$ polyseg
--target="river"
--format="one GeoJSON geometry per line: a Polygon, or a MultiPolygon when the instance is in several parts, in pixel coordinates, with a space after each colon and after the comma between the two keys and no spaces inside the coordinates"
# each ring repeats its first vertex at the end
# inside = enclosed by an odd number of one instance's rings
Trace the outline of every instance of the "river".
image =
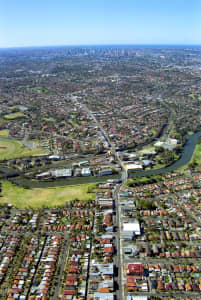
{"type": "MultiPolygon", "coordinates": [[[[96,177],[84,177],[78,178],[60,179],[53,181],[43,181],[29,180],[24,178],[20,176],[13,178],[7,178],[12,182],[18,185],[29,188],[53,187],[60,186],[79,184],[93,183],[98,182],[103,182],[109,179],[115,179],[121,177],[118,175],[108,175],[110,176],[96,177]]],[[[201,135],[201,131],[200,131],[192,135],[187,135],[187,140],[183,147],[180,158],[175,162],[169,166],[158,169],[152,170],[143,171],[129,172],[129,177],[133,178],[163,174],[173,171],[187,164],[191,159],[198,139],[201,135]]],[[[5,168],[8,173],[9,168],[5,168]]],[[[6,173],[4,169],[4,173],[2,169],[1,169],[4,174],[6,173]]]]}
{"type": "Polygon", "coordinates": [[[164,174],[175,170],[184,166],[188,163],[189,163],[193,155],[197,142],[198,139],[201,135],[201,131],[198,132],[192,135],[188,135],[187,138],[186,142],[183,147],[180,158],[177,161],[170,165],[169,166],[158,169],[152,170],[132,172],[129,172],[129,177],[138,177],[151,176],[155,175],[164,174]]]}

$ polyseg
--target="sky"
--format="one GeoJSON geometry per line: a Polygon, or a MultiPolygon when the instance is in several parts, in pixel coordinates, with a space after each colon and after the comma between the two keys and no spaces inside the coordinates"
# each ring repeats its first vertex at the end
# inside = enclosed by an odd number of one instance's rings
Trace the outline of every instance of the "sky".
{"type": "Polygon", "coordinates": [[[128,44],[160,44],[201,45],[201,0],[0,0],[0,48],[13,47],[36,46],[73,45],[128,44]]]}

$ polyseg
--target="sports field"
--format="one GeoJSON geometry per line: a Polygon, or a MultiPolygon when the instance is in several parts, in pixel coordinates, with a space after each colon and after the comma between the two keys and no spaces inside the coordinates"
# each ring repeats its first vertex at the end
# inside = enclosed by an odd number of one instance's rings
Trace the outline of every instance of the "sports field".
{"type": "Polygon", "coordinates": [[[28,156],[30,156],[46,154],[46,152],[44,149],[36,148],[38,149],[33,149],[31,150],[25,147],[24,146],[22,142],[14,140],[10,140],[5,138],[0,138],[0,160],[10,159],[23,157],[28,156]]]}
{"type": "Polygon", "coordinates": [[[90,187],[96,186],[93,184],[84,184],[71,186],[50,188],[25,189],[17,186],[8,181],[2,181],[2,191],[0,199],[0,204],[7,203],[13,204],[17,208],[33,208],[52,207],[56,207],[63,206],[65,202],[77,199],[80,200],[91,200],[95,198],[95,193],[88,193],[89,186],[90,187]]]}

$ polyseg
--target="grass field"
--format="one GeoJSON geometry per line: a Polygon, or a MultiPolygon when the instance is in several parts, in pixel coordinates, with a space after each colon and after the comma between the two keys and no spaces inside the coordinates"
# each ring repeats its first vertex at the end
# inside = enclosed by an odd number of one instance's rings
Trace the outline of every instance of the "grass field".
{"type": "Polygon", "coordinates": [[[196,164],[200,164],[201,166],[201,144],[197,144],[193,155],[192,159],[190,163],[195,162],[196,164]]]}
{"type": "Polygon", "coordinates": [[[152,145],[147,145],[149,146],[145,146],[142,150],[139,151],[140,155],[147,154],[151,153],[151,152],[155,151],[155,147],[152,145]]]}
{"type": "Polygon", "coordinates": [[[10,113],[19,108],[16,106],[10,106],[6,108],[10,110],[10,113]]]}
{"type": "Polygon", "coordinates": [[[188,96],[193,99],[197,99],[196,98],[200,101],[201,101],[201,96],[197,94],[189,94],[188,96]]]}
{"type": "Polygon", "coordinates": [[[28,88],[27,90],[28,92],[41,94],[42,93],[49,94],[53,94],[57,93],[53,90],[48,89],[41,86],[39,86],[32,88],[28,88]]]}
{"type": "Polygon", "coordinates": [[[17,208],[35,208],[50,207],[54,207],[63,206],[65,202],[77,199],[80,200],[85,200],[85,201],[94,199],[95,197],[94,193],[88,193],[88,188],[96,185],[92,184],[84,184],[71,186],[50,188],[26,189],[14,185],[8,181],[2,181],[2,191],[0,199],[0,204],[7,203],[13,204],[17,208]]]}
{"type": "Polygon", "coordinates": [[[10,120],[11,120],[23,117],[26,116],[21,112],[15,112],[17,113],[12,113],[5,115],[4,116],[5,119],[10,120]]]}
{"type": "Polygon", "coordinates": [[[7,122],[8,124],[8,121],[2,118],[0,118],[0,126],[2,126],[6,124],[7,122]]]}
{"type": "Polygon", "coordinates": [[[188,96],[193,99],[195,98],[196,94],[189,94],[188,96]]]}
{"type": "Polygon", "coordinates": [[[31,150],[25,147],[24,147],[23,143],[19,141],[0,138],[0,160],[18,158],[28,156],[32,156],[41,154],[45,154],[47,152],[43,149],[37,148],[38,149],[33,149],[31,150]]]}
{"type": "Polygon", "coordinates": [[[197,144],[194,151],[193,155],[189,163],[181,168],[179,169],[177,170],[179,171],[183,171],[185,172],[190,168],[188,167],[195,163],[196,164],[201,165],[201,144],[197,144]]]}
{"type": "Polygon", "coordinates": [[[4,137],[8,137],[8,135],[9,131],[6,129],[2,129],[4,130],[0,130],[0,136],[4,137]]]}

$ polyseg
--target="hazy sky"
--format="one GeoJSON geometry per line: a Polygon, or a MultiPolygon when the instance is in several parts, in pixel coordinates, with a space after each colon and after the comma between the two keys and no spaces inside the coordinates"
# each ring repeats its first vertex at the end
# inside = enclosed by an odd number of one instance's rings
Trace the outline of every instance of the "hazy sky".
{"type": "Polygon", "coordinates": [[[201,0],[0,0],[0,47],[55,45],[112,44],[201,44],[201,0]]]}

